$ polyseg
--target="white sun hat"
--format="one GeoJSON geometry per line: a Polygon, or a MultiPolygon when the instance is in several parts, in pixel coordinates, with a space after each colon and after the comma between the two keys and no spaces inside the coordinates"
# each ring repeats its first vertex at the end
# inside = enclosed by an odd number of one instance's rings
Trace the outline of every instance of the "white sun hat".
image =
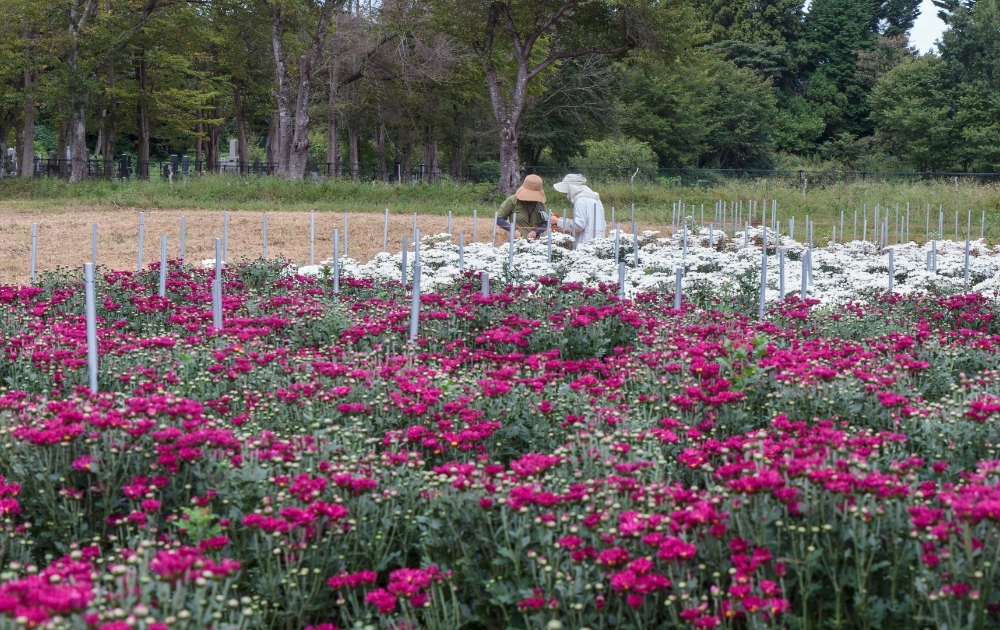
{"type": "Polygon", "coordinates": [[[587,181],[586,178],[578,174],[567,174],[562,181],[553,185],[553,188],[558,192],[565,194],[569,192],[571,186],[581,186],[585,185],[587,181]]]}

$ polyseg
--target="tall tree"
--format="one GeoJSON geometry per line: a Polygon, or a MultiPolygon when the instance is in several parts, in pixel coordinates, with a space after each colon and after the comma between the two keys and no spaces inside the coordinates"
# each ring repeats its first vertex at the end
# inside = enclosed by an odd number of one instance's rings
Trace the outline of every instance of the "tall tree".
{"type": "Polygon", "coordinates": [[[442,29],[452,37],[469,45],[483,66],[498,134],[500,169],[499,191],[503,194],[511,194],[520,185],[519,136],[523,113],[528,103],[529,86],[558,61],[592,55],[618,55],[643,45],[651,45],[659,29],[655,8],[660,3],[637,0],[434,0],[442,29]]]}
{"type": "Polygon", "coordinates": [[[279,145],[277,174],[288,179],[301,179],[304,175],[308,159],[310,118],[308,111],[312,78],[322,51],[334,12],[344,6],[346,0],[322,0],[313,11],[313,3],[277,2],[268,2],[268,8],[272,17],[271,31],[275,70],[278,86],[276,95],[279,123],[279,145]],[[303,21],[300,27],[308,33],[304,53],[299,55],[297,61],[297,84],[294,96],[295,101],[293,110],[292,76],[288,66],[285,38],[290,26],[289,21],[297,17],[303,21]]]}

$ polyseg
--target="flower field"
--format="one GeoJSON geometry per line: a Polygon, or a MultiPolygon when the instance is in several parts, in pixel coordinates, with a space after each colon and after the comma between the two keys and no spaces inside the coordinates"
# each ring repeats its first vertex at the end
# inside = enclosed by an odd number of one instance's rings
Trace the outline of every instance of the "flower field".
{"type": "Polygon", "coordinates": [[[96,283],[101,393],[91,394],[87,382],[84,294],[79,273],[45,273],[35,287],[0,287],[0,382],[0,552],[0,628],[229,629],[755,628],[1000,628],[1000,461],[996,447],[1000,417],[1000,321],[994,316],[992,252],[979,243],[973,294],[964,292],[956,243],[939,254],[937,275],[923,271],[923,251],[897,255],[900,293],[884,293],[878,283],[881,256],[834,248],[815,255],[813,298],[797,298],[798,262],[789,263],[789,299],[770,298],[766,317],[723,276],[744,257],[759,279],[759,253],[659,247],[644,245],[623,301],[604,253],[581,272],[566,263],[584,256],[561,248],[550,276],[543,243],[518,246],[519,271],[467,249],[465,271],[451,270],[452,245],[427,245],[421,253],[429,289],[422,297],[418,343],[408,344],[410,297],[394,278],[389,255],[364,266],[347,261],[337,295],[326,270],[304,276],[275,261],[243,262],[224,269],[224,328],[212,328],[211,270],[170,262],[164,299],[158,296],[158,263],[141,273],[105,271],[96,283]],[[646,277],[670,277],[676,262],[691,264],[681,310],[646,277]],[[492,294],[484,298],[476,269],[490,264],[492,294]],[[843,271],[823,270],[824,256],[844,262],[843,271]]]}
{"type": "MultiPolygon", "coordinates": [[[[746,292],[753,301],[758,301],[763,230],[756,226],[732,236],[692,225],[687,237],[686,252],[682,233],[666,236],[650,231],[639,233],[638,248],[631,234],[623,232],[618,243],[618,260],[627,262],[625,292],[629,296],[665,288],[673,292],[675,268],[685,268],[684,289],[699,306],[708,306],[707,298],[735,298],[746,292]],[[639,264],[634,263],[637,249],[639,264]]],[[[515,265],[509,265],[509,244],[474,243],[465,247],[461,269],[457,237],[441,234],[424,239],[421,247],[422,289],[451,285],[466,270],[487,272],[493,277],[517,284],[548,277],[595,287],[603,283],[619,283],[614,238],[599,239],[571,249],[572,238],[556,234],[550,263],[546,240],[515,241],[515,265]]],[[[970,243],[970,278],[967,286],[964,279],[965,243],[945,240],[921,245],[911,242],[894,246],[894,289],[901,293],[974,291],[989,294],[1000,289],[1000,249],[977,240],[970,243]],[[927,269],[927,253],[936,248],[937,271],[927,269]]],[[[841,304],[888,288],[888,248],[879,249],[870,242],[854,241],[846,243],[825,243],[812,249],[813,272],[807,295],[827,305],[841,304]]],[[[351,259],[342,260],[343,273],[352,277],[400,281],[402,253],[382,253],[364,265],[351,259]]],[[[799,293],[805,244],[780,235],[780,246],[786,253],[786,293],[799,293]]],[[[780,300],[780,263],[776,254],[775,231],[768,230],[767,300],[773,302],[780,300]]],[[[332,264],[331,260],[299,270],[306,275],[322,275],[332,264]]],[[[413,250],[408,253],[408,279],[412,280],[413,250]]]]}

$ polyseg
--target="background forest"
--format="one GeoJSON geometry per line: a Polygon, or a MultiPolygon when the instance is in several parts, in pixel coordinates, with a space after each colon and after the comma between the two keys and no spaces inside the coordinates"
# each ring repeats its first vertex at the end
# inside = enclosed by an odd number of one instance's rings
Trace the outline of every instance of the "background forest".
{"type": "Polygon", "coordinates": [[[745,0],[34,0],[0,0],[0,151],[9,146],[22,175],[31,176],[31,156],[68,157],[65,174],[73,180],[86,178],[88,160],[114,161],[125,152],[141,162],[178,154],[211,165],[228,156],[230,139],[237,140],[237,161],[274,164],[276,173],[295,180],[315,169],[347,178],[366,165],[383,178],[411,179],[414,173],[460,178],[468,164],[497,169],[502,190],[517,182],[519,165],[579,165],[621,167],[836,168],[860,170],[1000,171],[1000,0],[936,0],[947,27],[937,53],[920,56],[908,45],[908,32],[919,12],[919,0],[745,0]]]}

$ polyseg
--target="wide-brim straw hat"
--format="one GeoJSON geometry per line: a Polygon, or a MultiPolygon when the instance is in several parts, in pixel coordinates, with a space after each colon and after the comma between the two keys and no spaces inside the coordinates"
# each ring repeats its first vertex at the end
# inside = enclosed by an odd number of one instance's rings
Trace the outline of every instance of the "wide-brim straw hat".
{"type": "Polygon", "coordinates": [[[521,187],[516,191],[515,196],[519,201],[534,202],[540,202],[545,203],[546,197],[542,187],[543,183],[541,177],[532,174],[526,177],[521,187]]]}
{"type": "Polygon", "coordinates": [[[559,192],[565,194],[569,192],[571,186],[581,186],[585,185],[587,181],[586,178],[578,174],[567,174],[562,181],[553,185],[554,189],[559,192]]]}

